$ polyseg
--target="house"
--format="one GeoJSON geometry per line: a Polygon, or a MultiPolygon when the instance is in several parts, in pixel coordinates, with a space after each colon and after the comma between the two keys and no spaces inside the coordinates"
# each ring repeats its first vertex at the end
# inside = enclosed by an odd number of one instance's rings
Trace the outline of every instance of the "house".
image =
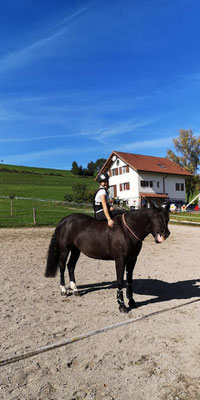
{"type": "Polygon", "coordinates": [[[103,166],[99,174],[106,171],[110,177],[109,181],[111,197],[121,200],[131,206],[137,207],[147,206],[149,207],[152,201],[160,204],[167,199],[171,202],[185,202],[185,177],[193,175],[183,168],[182,168],[167,158],[156,157],[122,152],[113,151],[103,166]]]}

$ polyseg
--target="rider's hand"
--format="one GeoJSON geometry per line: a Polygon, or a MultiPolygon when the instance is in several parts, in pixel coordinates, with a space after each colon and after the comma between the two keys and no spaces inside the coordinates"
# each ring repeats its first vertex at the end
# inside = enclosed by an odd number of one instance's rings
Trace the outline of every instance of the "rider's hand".
{"type": "Polygon", "coordinates": [[[114,222],[111,218],[109,221],[108,219],[108,226],[111,228],[113,228],[114,222]]]}

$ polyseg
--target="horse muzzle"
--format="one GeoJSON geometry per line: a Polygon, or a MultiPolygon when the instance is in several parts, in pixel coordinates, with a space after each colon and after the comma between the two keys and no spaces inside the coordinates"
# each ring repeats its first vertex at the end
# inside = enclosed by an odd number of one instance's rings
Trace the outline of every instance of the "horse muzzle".
{"type": "Polygon", "coordinates": [[[169,237],[170,233],[170,232],[168,229],[165,233],[161,232],[163,233],[156,233],[155,238],[155,242],[157,243],[161,243],[169,237]]]}

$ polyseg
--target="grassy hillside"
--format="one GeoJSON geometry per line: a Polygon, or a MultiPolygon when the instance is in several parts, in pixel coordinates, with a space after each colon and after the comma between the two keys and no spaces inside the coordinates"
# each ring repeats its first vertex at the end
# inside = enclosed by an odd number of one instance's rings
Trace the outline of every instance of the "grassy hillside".
{"type": "Polygon", "coordinates": [[[85,183],[89,189],[94,189],[98,186],[93,177],[88,177],[76,176],[71,173],[71,171],[28,167],[20,166],[15,166],[0,164],[0,196],[9,196],[12,192],[18,197],[28,197],[46,199],[63,200],[65,193],[72,193],[72,185],[75,183],[85,183]]]}
{"type": "Polygon", "coordinates": [[[93,215],[93,211],[91,207],[83,208],[79,206],[69,206],[64,203],[64,195],[67,193],[72,193],[72,185],[76,183],[85,183],[90,190],[95,190],[98,186],[93,177],[74,176],[70,171],[39,168],[35,168],[20,166],[15,166],[0,164],[0,222],[0,227],[18,227],[33,226],[34,222],[33,215],[33,209],[36,209],[36,222],[37,226],[42,226],[49,225],[56,226],[60,219],[74,212],[83,212],[93,215]],[[33,200],[21,200],[13,199],[11,211],[11,200],[1,197],[2,196],[9,196],[13,194],[17,197],[30,198],[33,200]],[[45,200],[53,200],[62,201],[59,203],[38,201],[37,199],[45,200]]]}

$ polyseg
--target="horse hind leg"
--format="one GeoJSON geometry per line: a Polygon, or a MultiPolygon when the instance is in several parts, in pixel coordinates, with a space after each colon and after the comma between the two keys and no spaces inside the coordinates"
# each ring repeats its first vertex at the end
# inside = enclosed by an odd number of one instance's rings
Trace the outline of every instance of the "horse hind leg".
{"type": "Polygon", "coordinates": [[[70,249],[64,250],[65,251],[61,251],[60,258],[59,258],[60,276],[60,283],[61,295],[67,295],[67,290],[65,286],[65,277],[64,275],[66,266],[66,262],[70,249]]]}
{"type": "Polygon", "coordinates": [[[128,300],[128,304],[130,309],[137,308],[137,304],[135,302],[133,298],[133,294],[132,279],[134,267],[137,259],[137,257],[134,257],[131,261],[127,262],[126,266],[127,278],[126,296],[128,300]]]}
{"type": "Polygon", "coordinates": [[[127,307],[125,306],[123,294],[123,281],[125,266],[124,260],[120,259],[119,259],[115,261],[116,268],[117,282],[117,288],[118,286],[117,293],[117,302],[119,305],[119,311],[123,313],[127,313],[129,311],[127,307]]]}
{"type": "Polygon", "coordinates": [[[69,275],[70,287],[73,292],[74,295],[79,295],[79,292],[77,286],[76,287],[75,275],[74,270],[75,272],[75,267],[80,255],[80,252],[78,248],[74,246],[73,247],[71,250],[71,255],[68,264],[67,263],[68,271],[69,275]]]}

